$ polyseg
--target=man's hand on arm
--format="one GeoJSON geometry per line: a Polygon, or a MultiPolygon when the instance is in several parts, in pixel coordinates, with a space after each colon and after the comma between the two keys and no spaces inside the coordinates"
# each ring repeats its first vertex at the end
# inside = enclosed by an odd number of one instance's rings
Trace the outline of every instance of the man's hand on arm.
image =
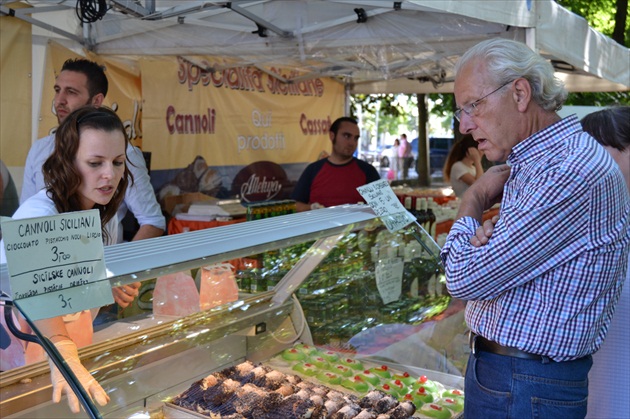
{"type": "Polygon", "coordinates": [[[489,239],[493,232],[494,226],[499,219],[499,215],[494,215],[491,220],[486,220],[483,225],[477,228],[475,236],[470,239],[470,243],[475,247],[480,247],[488,243],[489,239]]]}
{"type": "Polygon", "coordinates": [[[504,186],[510,174],[510,168],[506,165],[501,165],[497,166],[493,166],[468,188],[464,195],[457,215],[456,220],[465,217],[472,217],[476,219],[481,223],[483,212],[491,207],[496,203],[501,201],[504,186]]]}

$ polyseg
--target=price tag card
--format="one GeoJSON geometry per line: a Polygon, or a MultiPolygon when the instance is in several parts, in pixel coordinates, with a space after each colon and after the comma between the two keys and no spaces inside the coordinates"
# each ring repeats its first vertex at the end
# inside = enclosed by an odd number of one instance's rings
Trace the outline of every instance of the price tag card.
{"type": "Polygon", "coordinates": [[[36,320],[69,314],[114,303],[110,283],[106,275],[100,218],[98,210],[90,210],[45,217],[5,221],[1,222],[8,270],[14,300],[19,300],[20,305],[32,319],[36,320]]]}
{"type": "Polygon", "coordinates": [[[417,220],[414,216],[406,210],[394,193],[386,179],[382,179],[359,187],[358,186],[357,190],[374,212],[381,220],[390,232],[394,232],[404,227],[417,220]]]}
{"type": "Polygon", "coordinates": [[[384,304],[387,304],[399,300],[402,292],[402,282],[404,262],[403,262],[402,258],[397,257],[395,258],[380,260],[375,267],[375,273],[377,288],[384,304]]]}

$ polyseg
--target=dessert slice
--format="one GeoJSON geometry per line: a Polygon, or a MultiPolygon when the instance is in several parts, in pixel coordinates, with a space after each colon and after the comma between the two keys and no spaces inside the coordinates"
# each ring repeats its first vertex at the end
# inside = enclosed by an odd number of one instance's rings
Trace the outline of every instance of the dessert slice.
{"type": "Polygon", "coordinates": [[[365,393],[369,390],[369,386],[367,382],[361,377],[357,375],[344,379],[341,383],[342,386],[360,393],[365,393]]]}
{"type": "Polygon", "coordinates": [[[387,379],[392,378],[392,375],[387,366],[383,365],[379,367],[377,367],[371,368],[370,371],[379,376],[387,379]]]}
{"type": "Polygon", "coordinates": [[[331,371],[341,376],[345,377],[349,377],[353,375],[354,375],[354,371],[352,370],[348,367],[344,365],[338,364],[334,364],[336,365],[330,365],[330,371],[331,371]]]}
{"type": "Polygon", "coordinates": [[[343,357],[339,360],[341,364],[346,366],[354,370],[360,371],[365,369],[362,363],[352,358],[347,357],[343,358],[343,357]]]}
{"type": "Polygon", "coordinates": [[[305,362],[301,362],[296,364],[291,368],[294,370],[307,376],[315,376],[319,370],[315,365],[305,362]]]}
{"type": "Polygon", "coordinates": [[[283,359],[287,360],[288,361],[296,361],[303,360],[306,358],[305,354],[301,351],[295,348],[288,348],[283,351],[281,355],[283,359]]]}
{"type": "Polygon", "coordinates": [[[427,403],[422,406],[418,411],[423,415],[434,418],[441,419],[450,419],[452,416],[452,412],[448,408],[432,403],[427,403]]]}

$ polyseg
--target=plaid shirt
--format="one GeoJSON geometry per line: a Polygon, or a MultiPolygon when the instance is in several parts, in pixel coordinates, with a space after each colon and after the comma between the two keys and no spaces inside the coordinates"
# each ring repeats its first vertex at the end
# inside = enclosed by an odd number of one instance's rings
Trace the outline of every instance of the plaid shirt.
{"type": "Polygon", "coordinates": [[[466,321],[473,332],[506,346],[515,347],[528,352],[547,356],[556,361],[573,360],[595,352],[603,342],[626,276],[630,238],[630,199],[622,174],[608,153],[583,131],[576,115],[560,121],[526,139],[513,148],[508,160],[512,170],[505,186],[499,220],[488,243],[478,248],[468,243],[480,223],[470,217],[464,217],[455,222],[441,253],[446,269],[447,287],[452,296],[467,300],[466,321]]]}

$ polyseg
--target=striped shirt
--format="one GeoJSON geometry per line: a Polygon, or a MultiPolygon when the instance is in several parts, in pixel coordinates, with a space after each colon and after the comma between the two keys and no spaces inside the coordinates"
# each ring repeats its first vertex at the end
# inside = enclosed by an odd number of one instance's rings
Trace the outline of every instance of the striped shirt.
{"type": "Polygon", "coordinates": [[[630,199],[622,174],[608,153],[583,131],[576,116],[570,116],[531,136],[514,147],[508,159],[512,171],[505,186],[498,222],[488,243],[481,247],[473,247],[469,242],[480,223],[470,217],[463,217],[454,223],[441,254],[446,268],[447,286],[452,296],[467,300],[466,321],[472,331],[500,344],[561,361],[573,360],[595,352],[603,342],[626,276],[630,238],[630,199]]]}

